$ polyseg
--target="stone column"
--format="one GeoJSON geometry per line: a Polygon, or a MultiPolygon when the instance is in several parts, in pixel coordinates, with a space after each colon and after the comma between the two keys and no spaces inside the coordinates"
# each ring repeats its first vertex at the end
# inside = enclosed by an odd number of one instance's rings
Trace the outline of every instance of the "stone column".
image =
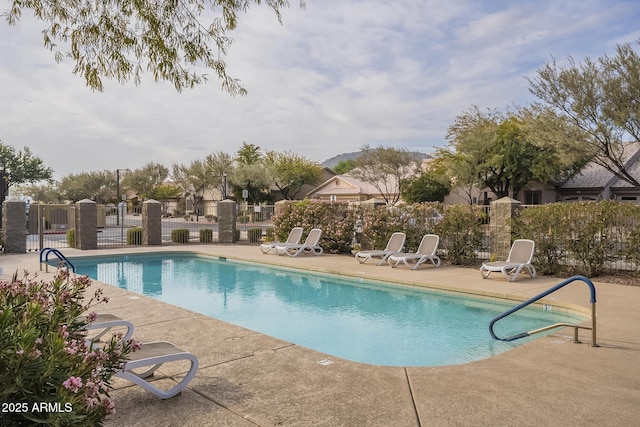
{"type": "Polygon", "coordinates": [[[217,207],[218,215],[218,223],[219,243],[235,243],[236,239],[236,228],[237,212],[236,203],[231,200],[224,200],[219,202],[217,207]]]}
{"type": "Polygon", "coordinates": [[[495,256],[497,260],[505,260],[509,253],[511,246],[511,222],[514,217],[516,212],[520,207],[521,203],[514,199],[508,197],[504,197],[490,203],[490,242],[491,258],[495,256]]]}
{"type": "Polygon", "coordinates": [[[5,201],[4,200],[2,212],[2,226],[4,249],[4,253],[26,253],[27,220],[26,213],[26,202],[13,198],[5,201]]]}
{"type": "Polygon", "coordinates": [[[143,202],[142,207],[142,229],[143,227],[142,242],[143,245],[162,245],[161,210],[161,203],[153,199],[143,202]]]}
{"type": "Polygon", "coordinates": [[[82,250],[97,249],[97,204],[93,201],[87,199],[83,199],[75,204],[76,208],[76,231],[75,229],[76,248],[82,250]]]}

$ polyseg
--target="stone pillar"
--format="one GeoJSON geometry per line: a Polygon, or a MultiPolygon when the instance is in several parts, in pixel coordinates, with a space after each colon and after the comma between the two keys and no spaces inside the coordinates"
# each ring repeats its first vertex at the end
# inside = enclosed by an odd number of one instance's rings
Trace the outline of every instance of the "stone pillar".
{"type": "Polygon", "coordinates": [[[97,249],[97,204],[93,201],[87,199],[83,199],[75,204],[76,208],[76,221],[75,240],[76,248],[82,250],[97,249]]]}
{"type": "Polygon", "coordinates": [[[162,245],[161,210],[161,203],[158,201],[150,199],[142,203],[142,226],[143,230],[142,237],[142,245],[162,245]]]}
{"type": "Polygon", "coordinates": [[[509,253],[511,246],[511,222],[515,215],[521,204],[519,201],[508,197],[504,197],[490,203],[490,242],[491,258],[495,256],[497,260],[505,260],[509,253]]]}
{"type": "Polygon", "coordinates": [[[236,203],[231,200],[224,200],[217,203],[218,218],[218,223],[219,243],[235,243],[236,239],[236,228],[237,212],[236,203]]]}
{"type": "Polygon", "coordinates": [[[26,253],[27,220],[26,213],[26,202],[13,198],[5,201],[4,200],[2,212],[2,226],[4,249],[4,253],[26,253]]]}

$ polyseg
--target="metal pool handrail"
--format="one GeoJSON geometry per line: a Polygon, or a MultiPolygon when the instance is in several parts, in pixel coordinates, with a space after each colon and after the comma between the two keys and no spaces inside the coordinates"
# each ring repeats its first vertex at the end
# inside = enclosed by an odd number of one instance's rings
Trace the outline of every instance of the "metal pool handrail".
{"type": "Polygon", "coordinates": [[[599,347],[596,341],[596,292],[595,287],[591,280],[583,276],[574,276],[565,280],[557,285],[505,312],[491,320],[489,326],[490,334],[494,339],[502,341],[512,341],[523,338],[541,332],[560,327],[574,327],[574,342],[579,344],[578,333],[578,329],[586,329],[592,331],[592,347],[599,347]],[[591,317],[591,327],[565,323],[558,323],[534,330],[518,334],[505,338],[501,338],[495,335],[493,328],[496,322],[527,306],[577,280],[585,282],[590,289],[591,317]]]}
{"type": "Polygon", "coordinates": [[[61,262],[71,268],[71,269],[75,274],[75,266],[57,249],[48,247],[44,248],[40,251],[39,257],[40,265],[40,270],[42,270],[42,265],[44,261],[45,264],[45,271],[48,272],[48,260],[50,253],[56,255],[61,262]],[[44,256],[44,260],[43,259],[44,256]]]}

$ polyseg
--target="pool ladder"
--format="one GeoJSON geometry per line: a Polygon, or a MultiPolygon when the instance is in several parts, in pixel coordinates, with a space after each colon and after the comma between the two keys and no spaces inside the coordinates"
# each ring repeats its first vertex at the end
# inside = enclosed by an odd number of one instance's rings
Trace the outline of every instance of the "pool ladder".
{"type": "Polygon", "coordinates": [[[50,254],[55,255],[60,261],[58,267],[66,267],[71,269],[75,274],[75,268],[73,264],[57,249],[47,247],[49,248],[43,248],[40,252],[39,256],[40,266],[40,271],[42,271],[43,262],[45,266],[45,272],[48,272],[48,259],[50,254]]]}
{"type": "Polygon", "coordinates": [[[538,333],[561,327],[574,327],[574,343],[580,343],[578,336],[578,329],[592,330],[592,347],[599,347],[596,340],[596,290],[591,280],[583,276],[573,276],[542,293],[524,302],[491,320],[489,326],[490,334],[494,339],[502,341],[512,341],[523,338],[538,333]],[[554,292],[575,281],[584,281],[590,289],[591,317],[591,326],[583,326],[574,324],[562,323],[558,323],[530,331],[521,333],[505,338],[501,338],[495,335],[493,328],[496,322],[525,307],[554,292]]]}

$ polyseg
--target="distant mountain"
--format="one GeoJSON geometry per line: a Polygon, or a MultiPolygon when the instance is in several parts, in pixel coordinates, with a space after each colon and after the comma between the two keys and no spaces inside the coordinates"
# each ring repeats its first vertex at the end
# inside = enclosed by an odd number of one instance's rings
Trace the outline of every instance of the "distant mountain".
{"type": "MultiPolygon", "coordinates": [[[[334,168],[339,162],[357,158],[361,154],[361,150],[357,152],[344,153],[328,159],[321,163],[321,166],[330,168],[334,168]]],[[[417,156],[421,161],[429,156],[424,153],[418,152],[410,152],[417,156]]]]}

